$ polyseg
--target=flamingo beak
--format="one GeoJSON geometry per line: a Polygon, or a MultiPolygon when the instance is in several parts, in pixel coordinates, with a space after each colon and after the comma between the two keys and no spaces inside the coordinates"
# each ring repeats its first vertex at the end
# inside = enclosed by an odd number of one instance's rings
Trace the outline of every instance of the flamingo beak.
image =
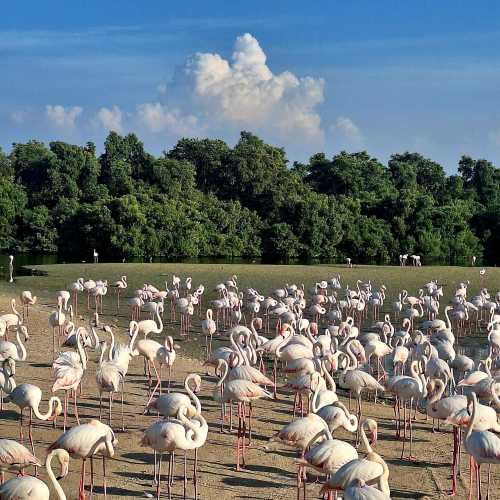
{"type": "Polygon", "coordinates": [[[58,481],[66,477],[69,471],[69,463],[67,462],[65,462],[61,464],[61,470],[60,475],[56,478],[58,481]]]}

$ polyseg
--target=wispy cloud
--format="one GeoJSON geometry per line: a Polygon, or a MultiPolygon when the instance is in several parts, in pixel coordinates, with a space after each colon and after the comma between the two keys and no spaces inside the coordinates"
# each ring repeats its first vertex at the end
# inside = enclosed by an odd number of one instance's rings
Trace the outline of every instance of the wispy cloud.
{"type": "Polygon", "coordinates": [[[30,114],[30,112],[26,110],[15,110],[10,113],[10,117],[11,121],[19,125],[25,123],[28,118],[30,114]]]}
{"type": "Polygon", "coordinates": [[[492,143],[496,146],[500,146],[500,129],[496,129],[496,130],[491,131],[488,133],[488,137],[491,143],[492,143]]]}
{"type": "Polygon", "coordinates": [[[97,113],[97,119],[102,126],[108,131],[114,131],[120,133],[123,131],[123,113],[118,106],[114,105],[112,108],[102,107],[97,113]]]}
{"type": "Polygon", "coordinates": [[[46,105],[46,114],[49,121],[52,125],[58,128],[65,129],[74,129],[76,125],[76,121],[78,117],[82,112],[83,108],[79,106],[66,107],[66,108],[60,105],[46,105]]]}
{"type": "Polygon", "coordinates": [[[360,146],[363,142],[364,138],[362,133],[359,127],[354,123],[352,119],[344,116],[339,116],[336,120],[334,125],[330,128],[334,136],[340,134],[344,140],[348,143],[353,146],[360,146]]]}

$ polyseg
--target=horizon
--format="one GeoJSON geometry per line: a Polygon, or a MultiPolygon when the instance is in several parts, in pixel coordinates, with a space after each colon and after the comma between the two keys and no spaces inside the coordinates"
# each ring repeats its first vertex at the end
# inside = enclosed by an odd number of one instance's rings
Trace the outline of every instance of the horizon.
{"type": "Polygon", "coordinates": [[[92,140],[100,152],[107,132],[134,133],[155,156],[172,147],[180,137],[221,138],[233,147],[241,130],[248,130],[269,143],[284,148],[290,161],[307,161],[312,154],[323,151],[329,158],[340,151],[366,151],[386,165],[390,155],[407,151],[419,153],[443,165],[448,174],[454,174],[462,154],[496,163],[500,149],[500,125],[498,115],[500,33],[494,21],[500,6],[490,1],[467,6],[448,0],[436,5],[428,0],[415,5],[403,5],[391,0],[375,6],[366,0],[349,6],[336,2],[322,2],[306,8],[297,2],[254,3],[250,16],[242,3],[213,2],[208,6],[194,0],[166,8],[158,0],[141,7],[125,0],[118,10],[94,1],[71,4],[71,8],[59,0],[51,2],[51,10],[32,1],[10,8],[0,23],[0,48],[6,73],[0,83],[0,146],[8,153],[12,144],[34,139],[47,143],[55,139],[81,145],[92,140]]]}

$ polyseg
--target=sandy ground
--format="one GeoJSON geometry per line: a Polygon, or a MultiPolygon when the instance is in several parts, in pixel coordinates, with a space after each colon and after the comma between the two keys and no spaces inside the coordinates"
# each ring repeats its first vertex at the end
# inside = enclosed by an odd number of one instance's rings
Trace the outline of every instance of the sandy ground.
{"type": "MultiPolygon", "coordinates": [[[[186,356],[193,348],[176,334],[176,341],[180,346],[174,370],[175,386],[180,387],[186,373],[197,372],[203,375],[201,397],[203,412],[210,426],[208,441],[199,454],[199,499],[268,499],[295,498],[295,452],[278,446],[275,452],[265,452],[263,446],[269,437],[291,420],[292,398],[281,393],[277,401],[261,401],[256,404],[253,447],[247,452],[247,466],[245,472],[236,472],[234,468],[235,435],[219,433],[220,409],[211,399],[215,378],[207,375],[199,360],[186,356]]],[[[431,433],[431,420],[427,421],[420,415],[415,425],[415,462],[404,462],[400,460],[401,443],[394,438],[394,424],[390,402],[375,405],[365,401],[363,405],[365,414],[376,418],[379,424],[379,440],[376,449],[389,464],[392,498],[440,498],[450,487],[450,468],[452,441],[450,429],[435,433],[431,433]]],[[[150,450],[139,445],[142,431],[155,420],[155,416],[142,416],[146,395],[146,385],[142,359],[134,358],[126,381],[125,414],[127,433],[116,432],[119,442],[114,459],[109,461],[108,498],[145,498],[155,493],[152,484],[152,470],[153,456],[150,450]]],[[[42,303],[33,307],[29,320],[31,338],[27,345],[29,362],[18,365],[16,383],[29,382],[39,385],[43,391],[42,411],[46,410],[52,382],[51,363],[51,335],[48,330],[47,317],[53,307],[42,303]]],[[[97,353],[92,352],[84,384],[84,394],[80,401],[80,416],[83,422],[98,416],[98,402],[95,375],[97,353]]],[[[58,420],[58,429],[53,428],[51,423],[36,421],[33,429],[37,456],[43,461],[46,447],[61,433],[62,420],[58,420]]],[[[14,405],[8,404],[1,415],[1,437],[18,438],[18,412],[14,405]]],[[[77,498],[80,462],[71,461],[70,474],[61,483],[69,498],[77,498]]],[[[466,469],[467,457],[463,456],[458,498],[465,498],[469,475],[466,469]]],[[[176,470],[177,477],[173,489],[173,498],[182,498],[182,460],[179,455],[176,470]]],[[[498,466],[492,477],[492,498],[500,498],[500,476],[498,466]]],[[[311,482],[307,489],[309,498],[318,498],[320,485],[311,482]]],[[[99,463],[95,491],[96,497],[102,497],[101,467],[99,463]]],[[[7,311],[7,297],[0,297],[0,312],[7,311]]],[[[115,429],[119,426],[119,404],[115,403],[115,429]]],[[[336,437],[352,441],[352,435],[340,432],[336,437]]],[[[103,321],[117,322],[118,317],[104,315],[103,321]]],[[[118,335],[120,340],[125,341],[125,330],[121,328],[118,335]]],[[[193,486],[188,484],[188,497],[193,498],[193,486]]],[[[125,324],[125,308],[119,323],[125,324]]],[[[191,454],[187,463],[190,471],[192,466],[191,454]]],[[[71,409],[70,425],[75,424],[71,409]]],[[[195,320],[198,329],[200,320],[195,320]]],[[[172,333],[177,329],[170,326],[172,333]]]]}

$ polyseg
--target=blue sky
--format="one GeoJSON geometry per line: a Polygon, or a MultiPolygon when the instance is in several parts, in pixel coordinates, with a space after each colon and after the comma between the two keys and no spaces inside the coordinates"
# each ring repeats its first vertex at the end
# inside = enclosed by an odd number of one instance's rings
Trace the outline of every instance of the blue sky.
{"type": "Polygon", "coordinates": [[[367,151],[385,161],[392,152],[418,151],[442,163],[449,172],[454,172],[460,155],[467,154],[500,163],[500,3],[450,0],[409,2],[399,1],[219,1],[62,1],[22,1],[3,6],[0,21],[0,146],[8,151],[12,143],[35,138],[45,141],[60,139],[76,143],[94,140],[100,148],[108,130],[134,131],[155,154],[171,147],[181,135],[221,137],[233,144],[242,128],[254,131],[265,139],[287,149],[290,159],[307,159],[313,152],[324,151],[330,155],[342,149],[367,151]]]}

